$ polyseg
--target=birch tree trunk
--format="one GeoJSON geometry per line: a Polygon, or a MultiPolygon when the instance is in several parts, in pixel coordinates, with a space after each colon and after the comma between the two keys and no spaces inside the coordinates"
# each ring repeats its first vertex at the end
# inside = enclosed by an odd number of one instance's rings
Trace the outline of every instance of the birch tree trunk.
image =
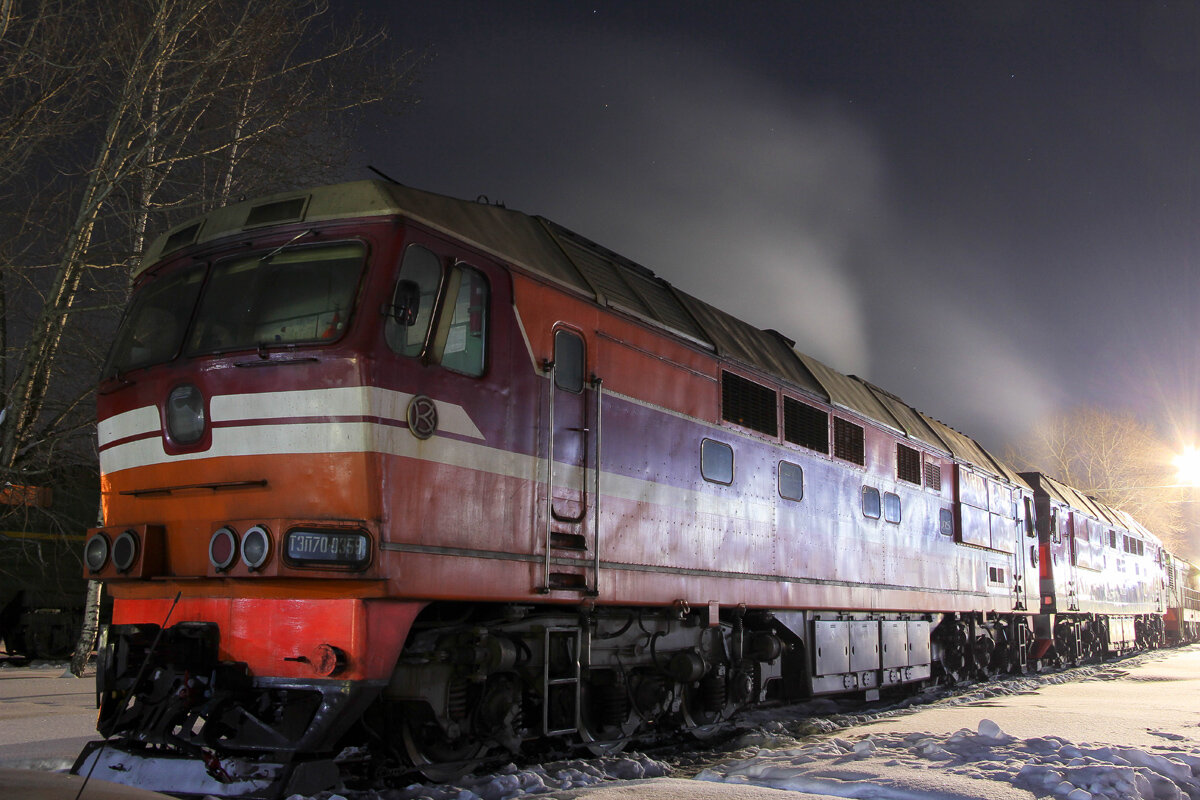
{"type": "Polygon", "coordinates": [[[95,580],[88,580],[84,618],[78,641],[73,654],[70,669],[73,675],[77,677],[82,677],[97,641],[100,622],[100,609],[102,594],[102,582],[95,580]]]}

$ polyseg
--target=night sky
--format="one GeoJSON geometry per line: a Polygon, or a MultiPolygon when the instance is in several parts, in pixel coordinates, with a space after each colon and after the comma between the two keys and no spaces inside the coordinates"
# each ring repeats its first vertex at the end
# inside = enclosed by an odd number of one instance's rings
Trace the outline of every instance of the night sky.
{"type": "Polygon", "coordinates": [[[1172,441],[1195,435],[1200,425],[1200,177],[1200,5],[1187,3],[627,2],[343,2],[342,9],[365,9],[368,21],[388,25],[394,46],[432,49],[415,108],[362,133],[363,159],[405,184],[460,197],[485,196],[515,209],[546,216],[648,267],[675,285],[762,328],[776,328],[837,369],[866,378],[1002,453],[1038,419],[1084,402],[1136,412],[1172,441]]]}

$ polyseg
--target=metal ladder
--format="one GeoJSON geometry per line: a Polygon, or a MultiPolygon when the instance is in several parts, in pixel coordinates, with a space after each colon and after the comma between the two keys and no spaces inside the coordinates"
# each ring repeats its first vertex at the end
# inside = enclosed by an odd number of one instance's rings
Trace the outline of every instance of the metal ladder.
{"type": "Polygon", "coordinates": [[[580,630],[575,627],[548,627],[544,629],[543,646],[543,731],[545,736],[553,736],[574,733],[578,731],[580,719],[580,630]],[[564,716],[571,721],[569,727],[551,728],[551,708],[553,704],[552,695],[557,699],[565,691],[569,702],[568,713],[564,716]],[[554,673],[551,654],[553,642],[564,642],[569,658],[566,673],[554,673]]]}
{"type": "MultiPolygon", "coordinates": [[[[555,516],[553,505],[554,481],[555,415],[554,409],[556,366],[554,361],[545,360],[542,368],[548,377],[548,432],[545,484],[546,497],[542,576],[542,583],[537,589],[538,593],[545,594],[555,589],[578,591],[590,597],[599,596],[600,546],[600,479],[601,473],[603,380],[593,374],[589,382],[594,392],[595,420],[594,463],[591,473],[592,539],[591,580],[589,586],[587,561],[581,559],[579,563],[584,572],[580,586],[566,583],[576,576],[570,573],[552,573],[552,552],[556,549],[553,528],[555,516]]],[[[584,517],[570,521],[582,523],[586,515],[586,489],[584,517]]],[[[584,463],[585,487],[588,470],[585,456],[584,463]]],[[[579,432],[591,432],[581,428],[579,432]]],[[[582,534],[580,540],[586,542],[582,534]]]]}

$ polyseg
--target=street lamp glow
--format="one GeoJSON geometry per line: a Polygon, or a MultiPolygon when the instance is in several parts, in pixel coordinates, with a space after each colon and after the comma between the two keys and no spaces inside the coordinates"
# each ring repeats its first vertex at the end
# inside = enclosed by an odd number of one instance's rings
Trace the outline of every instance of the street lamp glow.
{"type": "Polygon", "coordinates": [[[1193,446],[1188,446],[1173,460],[1177,470],[1177,481],[1180,486],[1195,487],[1200,487],[1200,450],[1193,446]]]}

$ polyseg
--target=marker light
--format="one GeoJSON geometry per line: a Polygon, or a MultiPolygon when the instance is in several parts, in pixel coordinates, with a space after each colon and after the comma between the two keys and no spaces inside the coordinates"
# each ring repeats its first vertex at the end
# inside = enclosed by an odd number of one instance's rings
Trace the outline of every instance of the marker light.
{"type": "Polygon", "coordinates": [[[138,539],[132,530],[126,530],[117,536],[112,547],[112,561],[118,572],[125,573],[134,565],[138,554],[138,539]]]}
{"type": "Polygon", "coordinates": [[[246,531],[242,536],[241,547],[243,563],[251,570],[258,570],[267,560],[270,553],[270,539],[266,530],[262,526],[256,525],[246,531]]]}
{"type": "Polygon", "coordinates": [[[230,568],[236,559],[238,552],[238,540],[235,533],[229,527],[223,527],[214,532],[210,539],[209,550],[209,561],[218,572],[223,572],[230,568]]]}
{"type": "Polygon", "coordinates": [[[96,533],[89,538],[85,545],[84,561],[90,572],[97,573],[104,567],[109,555],[109,541],[103,533],[96,533]]]}

